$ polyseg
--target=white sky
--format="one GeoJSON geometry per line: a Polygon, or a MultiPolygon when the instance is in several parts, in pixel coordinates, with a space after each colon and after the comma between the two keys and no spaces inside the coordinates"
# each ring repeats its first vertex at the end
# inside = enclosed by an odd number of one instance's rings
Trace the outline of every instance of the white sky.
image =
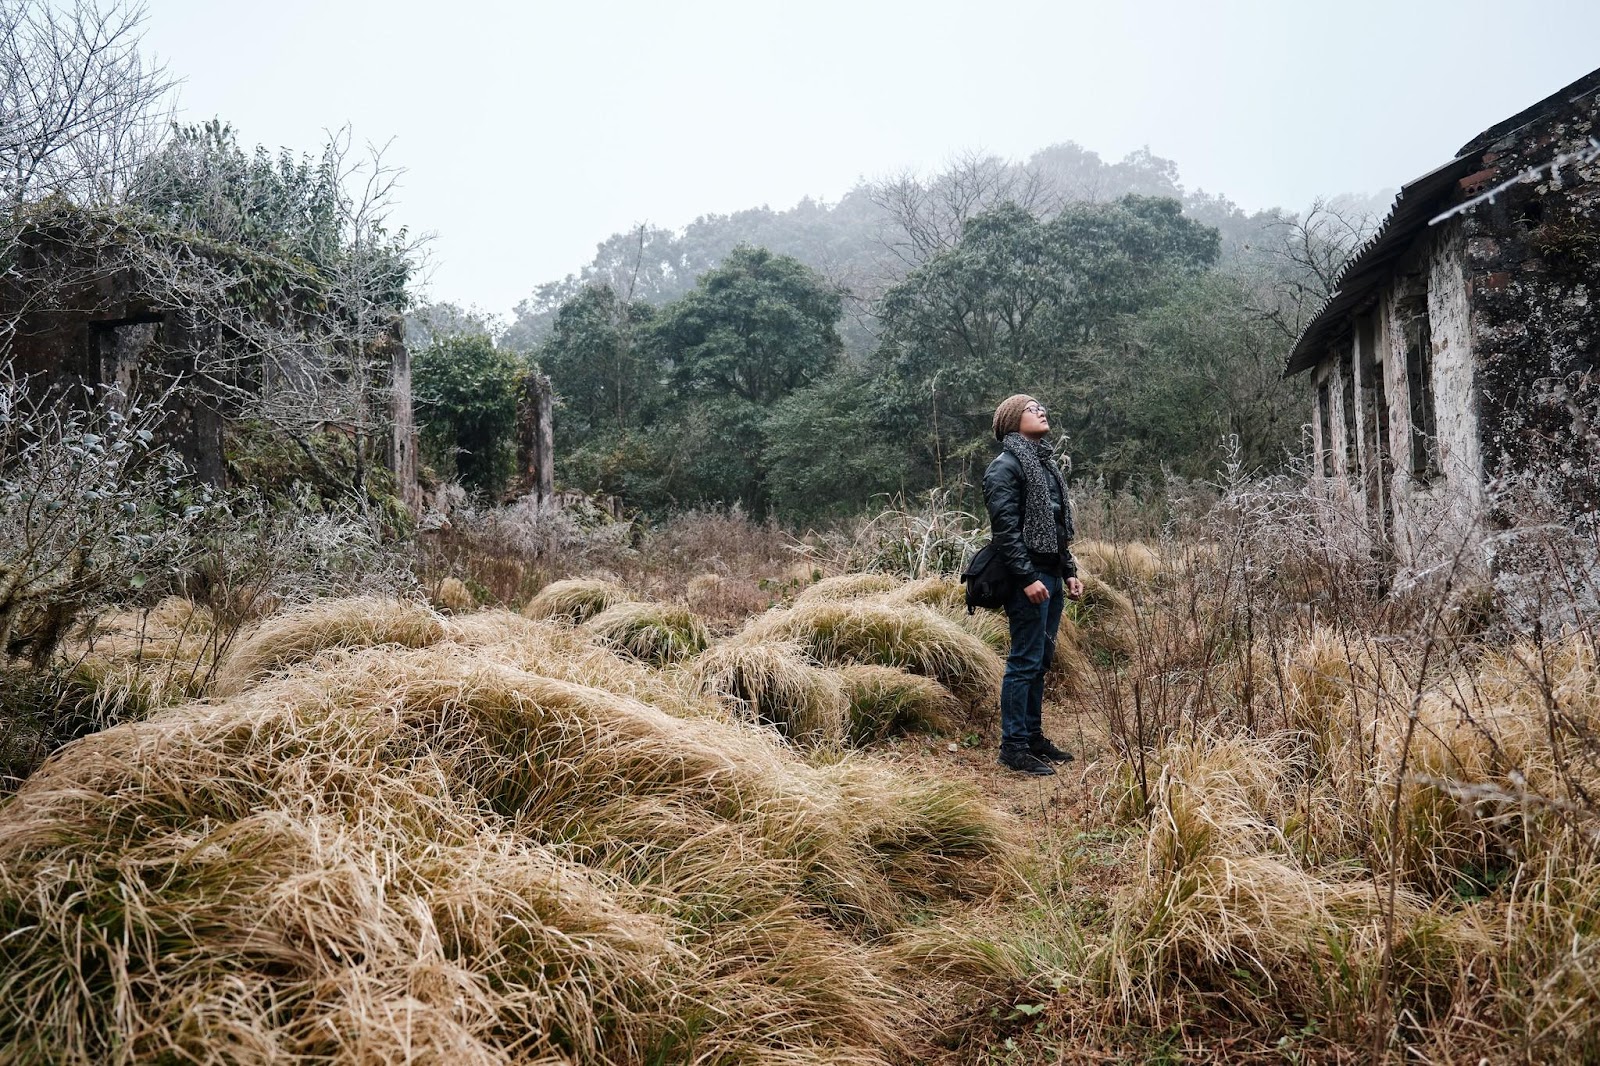
{"type": "Polygon", "coordinates": [[[350,122],[359,140],[392,143],[387,159],[405,168],[396,220],[434,235],[429,295],[505,314],[537,284],[578,269],[607,235],[640,222],[679,227],[701,214],[762,205],[783,208],[808,195],[834,201],[860,178],[936,168],[957,151],[979,148],[1012,158],[1071,139],[1113,161],[1141,145],[1178,162],[1185,187],[1224,193],[1248,209],[1303,206],[1316,195],[1392,188],[1445,161],[1468,138],[1600,65],[1600,4],[1590,0],[1309,3],[1173,0],[1146,3],[910,0],[646,0],[639,2],[273,0],[269,5],[209,0],[150,0],[146,45],[182,77],[182,120],[229,120],[245,143],[316,150],[328,130],[350,122]]]}

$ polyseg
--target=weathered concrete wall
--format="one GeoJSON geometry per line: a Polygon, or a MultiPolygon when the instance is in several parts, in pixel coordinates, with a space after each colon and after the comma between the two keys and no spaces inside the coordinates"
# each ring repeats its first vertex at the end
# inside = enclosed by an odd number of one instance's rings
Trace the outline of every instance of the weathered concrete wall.
{"type": "MultiPolygon", "coordinates": [[[[1398,262],[1391,282],[1379,291],[1375,305],[1351,317],[1350,329],[1312,373],[1317,389],[1327,386],[1326,406],[1319,390],[1313,416],[1318,471],[1329,472],[1333,495],[1365,510],[1370,535],[1386,544],[1401,566],[1427,566],[1442,552],[1451,553],[1477,528],[1482,496],[1482,466],[1479,442],[1479,416],[1461,226],[1457,222],[1424,232],[1398,262]],[[1422,395],[1413,401],[1410,369],[1426,373],[1422,395]],[[1420,458],[1413,445],[1420,428],[1425,429],[1420,458]],[[1429,425],[1415,424],[1420,413],[1429,425]]],[[[1473,552],[1468,563],[1476,567],[1482,554],[1473,552]]]]}
{"type": "MultiPolygon", "coordinates": [[[[48,224],[26,232],[15,248],[12,267],[0,275],[0,353],[41,388],[87,387],[100,397],[99,385],[115,385],[131,396],[183,382],[169,399],[161,435],[204,483],[221,486],[228,478],[223,446],[226,423],[239,412],[226,402],[224,392],[196,374],[197,357],[228,342],[220,324],[181,306],[171,292],[158,298],[149,279],[124,251],[117,224],[105,224],[92,215],[67,209],[48,224]]],[[[413,509],[420,506],[409,356],[404,344],[401,318],[397,317],[373,344],[371,364],[385,401],[380,416],[386,439],[378,457],[394,475],[398,493],[413,509]]],[[[242,370],[231,386],[261,395],[284,391],[294,403],[293,359],[242,370]]],[[[296,357],[307,361],[327,357],[310,342],[295,350],[296,357]]],[[[282,312],[292,320],[293,307],[282,312]]]]}
{"type": "MultiPolygon", "coordinates": [[[[1600,392],[1600,183],[1600,160],[1581,162],[1573,160],[1532,182],[1514,184],[1490,202],[1476,205],[1462,217],[1466,241],[1465,268],[1483,414],[1480,444],[1489,477],[1539,476],[1559,480],[1557,490],[1576,514],[1593,514],[1600,506],[1600,459],[1593,420],[1600,392]]],[[[1591,90],[1530,124],[1481,147],[1481,168],[1461,182],[1466,196],[1568,154],[1589,153],[1591,138],[1600,137],[1600,93],[1591,90]]]]}

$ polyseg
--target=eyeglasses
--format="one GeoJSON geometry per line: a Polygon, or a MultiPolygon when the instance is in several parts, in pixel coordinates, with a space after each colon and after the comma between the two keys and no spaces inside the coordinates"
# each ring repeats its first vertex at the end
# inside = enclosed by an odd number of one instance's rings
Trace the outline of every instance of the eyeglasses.
{"type": "Polygon", "coordinates": [[[1049,411],[1045,407],[1036,403],[1030,403],[1024,407],[1023,412],[1036,414],[1041,417],[1047,417],[1049,411]]]}

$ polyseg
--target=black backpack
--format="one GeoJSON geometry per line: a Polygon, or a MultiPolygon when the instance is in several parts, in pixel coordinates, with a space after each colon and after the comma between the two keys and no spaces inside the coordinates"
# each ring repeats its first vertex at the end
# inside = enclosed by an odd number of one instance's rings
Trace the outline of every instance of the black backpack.
{"type": "Polygon", "coordinates": [[[976,607],[1001,608],[1007,603],[1015,589],[1015,579],[1005,565],[1000,553],[991,539],[973,555],[960,575],[960,580],[966,587],[966,604],[969,615],[975,613],[976,607]]]}

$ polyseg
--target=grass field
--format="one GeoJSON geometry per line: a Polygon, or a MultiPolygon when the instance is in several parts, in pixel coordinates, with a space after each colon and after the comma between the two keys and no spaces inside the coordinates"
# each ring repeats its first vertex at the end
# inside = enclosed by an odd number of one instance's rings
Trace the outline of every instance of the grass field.
{"type": "Polygon", "coordinates": [[[1596,647],[1586,630],[1539,641],[1466,628],[1443,613],[1350,604],[1345,617],[1303,610],[1305,598],[1232,584],[1224,548],[1107,542],[1080,545],[1091,594],[1069,608],[1047,702],[1047,730],[1079,757],[1053,779],[1025,779],[994,766],[995,701],[1006,634],[994,615],[964,613],[958,585],[872,573],[703,574],[631,585],[614,574],[553,582],[516,611],[476,606],[467,588],[433,584],[437,604],[371,598],[315,601],[258,620],[224,645],[205,639],[203,610],[176,600],[74,648],[73,682],[121,722],[63,747],[0,807],[0,1062],[770,1062],[1578,1061],[1600,1057],[1600,865],[1596,861],[1596,647]]]}

